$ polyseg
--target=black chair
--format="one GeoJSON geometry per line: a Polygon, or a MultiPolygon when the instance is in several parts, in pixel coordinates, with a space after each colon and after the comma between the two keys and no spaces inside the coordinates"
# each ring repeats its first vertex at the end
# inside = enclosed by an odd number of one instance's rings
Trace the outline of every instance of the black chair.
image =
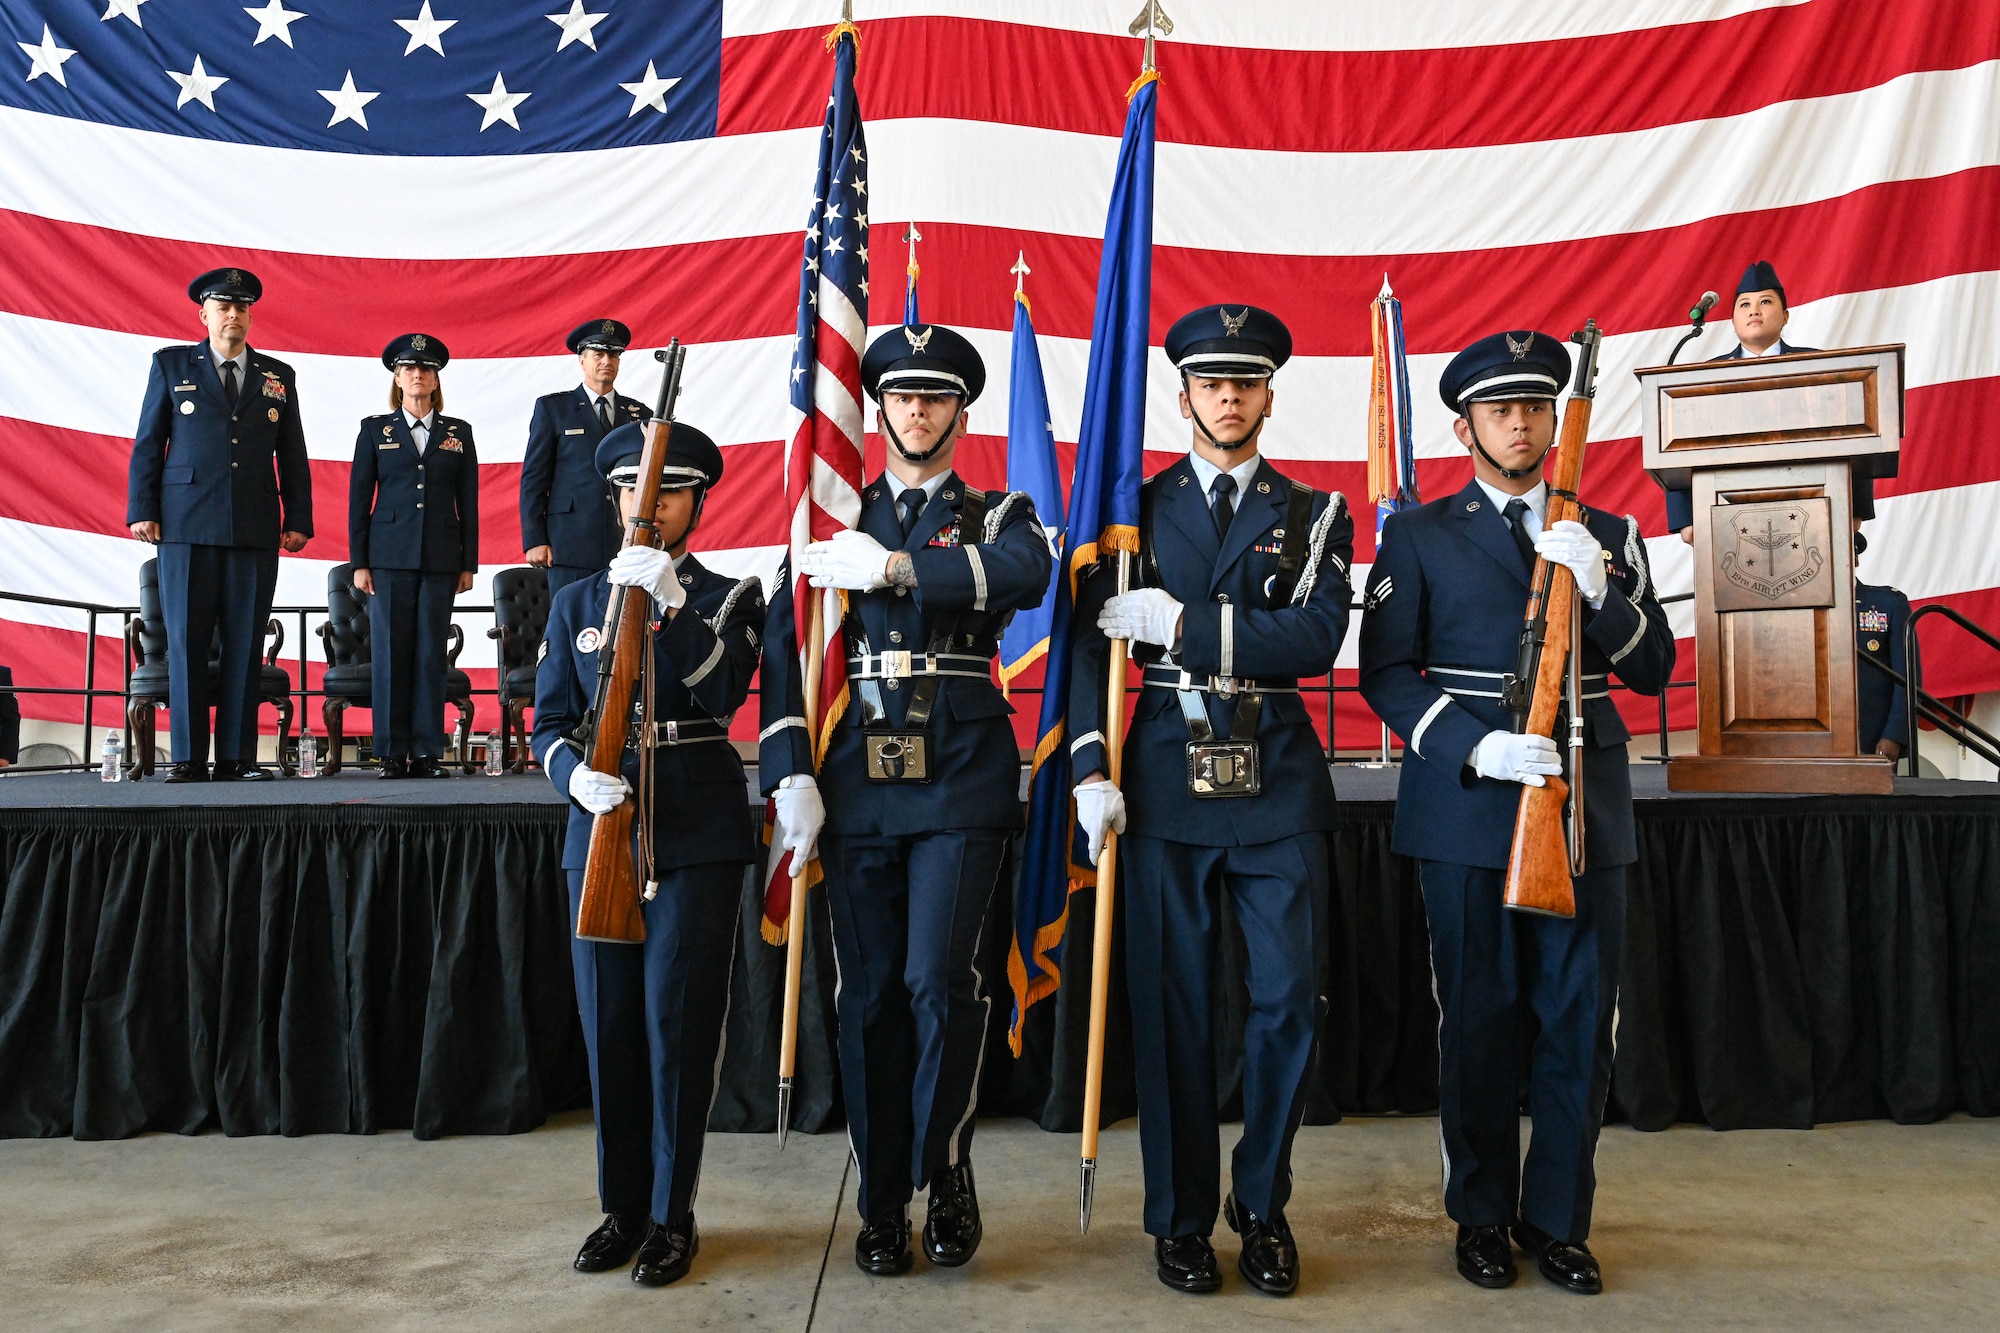
{"type": "MultiPolygon", "coordinates": [[[[155,770],[155,710],[170,705],[172,668],[158,582],[157,558],[145,561],[140,570],[139,615],[127,624],[125,636],[132,667],[126,706],[127,725],[133,733],[134,750],[127,769],[135,774],[149,777],[155,770]]],[[[266,623],[269,646],[260,666],[259,700],[276,708],[279,716],[278,759],[280,770],[288,777],[296,773],[286,749],[294,712],[289,674],[275,664],[284,642],[283,625],[274,618],[266,623]]],[[[221,637],[219,626],[212,640],[207,664],[209,697],[214,699],[219,689],[221,637]]]]}
{"type": "Polygon", "coordinates": [[[500,741],[504,758],[515,775],[524,772],[532,756],[527,742],[529,734],[526,714],[533,701],[537,669],[551,601],[545,569],[523,566],[504,569],[495,574],[492,581],[495,626],[487,636],[498,641],[501,717],[500,741]]]}
{"type": "MultiPolygon", "coordinates": [[[[329,739],[329,758],[324,772],[333,776],[342,767],[343,715],[348,706],[371,707],[372,671],[369,595],[353,586],[353,565],[345,563],[333,567],[328,574],[328,622],[317,630],[324,643],[327,666],[323,679],[323,724],[329,739]]],[[[463,646],[463,631],[454,623],[450,629],[445,692],[447,702],[457,710],[456,743],[461,770],[472,773],[470,737],[473,723],[472,685],[468,674],[454,666],[463,646]]]]}

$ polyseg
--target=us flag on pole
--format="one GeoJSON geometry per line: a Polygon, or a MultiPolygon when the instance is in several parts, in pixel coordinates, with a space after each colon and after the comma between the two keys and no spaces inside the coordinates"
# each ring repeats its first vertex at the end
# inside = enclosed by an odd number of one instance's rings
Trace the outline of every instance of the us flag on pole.
{"type": "MultiPolygon", "coordinates": [[[[824,646],[815,707],[810,710],[818,725],[810,743],[816,764],[848,699],[845,654],[838,650],[843,602],[838,590],[815,590],[798,570],[806,546],[859,523],[865,442],[860,365],[866,342],[868,279],[867,162],[864,132],[854,87],[859,32],[843,21],[826,38],[835,55],[835,71],[824,122],[813,199],[806,221],[793,358],[790,371],[793,428],[785,452],[785,505],[789,520],[787,563],[801,679],[811,689],[806,664],[816,637],[824,646]]],[[[790,856],[774,858],[764,897],[763,937],[776,944],[784,941],[792,886],[790,856]]]]}

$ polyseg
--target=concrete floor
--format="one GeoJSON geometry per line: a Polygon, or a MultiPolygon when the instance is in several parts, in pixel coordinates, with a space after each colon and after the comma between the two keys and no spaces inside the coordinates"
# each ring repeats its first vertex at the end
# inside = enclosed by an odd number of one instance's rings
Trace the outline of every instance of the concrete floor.
{"type": "Polygon", "coordinates": [[[1528,1271],[1511,1291],[1480,1292],[1455,1277],[1440,1203],[1434,1120],[1360,1120],[1300,1133],[1291,1216],[1306,1262],[1300,1294],[1283,1302],[1251,1292],[1233,1272],[1234,1237],[1218,1237],[1229,1280],[1217,1297],[1182,1297],[1156,1284],[1140,1225],[1136,1128],[1129,1122],[1105,1133],[1093,1231],[1075,1233],[1075,1141],[1014,1120],[983,1124],[975,1151],[986,1221],[986,1244],[968,1268],[869,1279],[851,1265],[855,1221],[843,1136],[794,1136],[782,1158],[768,1136],[713,1138],[699,1204],[703,1247],[692,1277],[663,1291],[636,1288],[623,1273],[584,1277],[567,1268],[576,1244],[597,1223],[591,1121],[572,1114],[531,1135],[419,1143],[404,1136],[0,1142],[0,1328],[13,1329],[697,1329],[1052,1330],[1258,1326],[1433,1328],[1993,1328],[2000,1315],[2000,1122],[1960,1120],[1920,1128],[1868,1122],[1803,1132],[1607,1131],[1594,1248],[1607,1268],[1608,1294],[1593,1301],[1556,1292],[1528,1271]]]}

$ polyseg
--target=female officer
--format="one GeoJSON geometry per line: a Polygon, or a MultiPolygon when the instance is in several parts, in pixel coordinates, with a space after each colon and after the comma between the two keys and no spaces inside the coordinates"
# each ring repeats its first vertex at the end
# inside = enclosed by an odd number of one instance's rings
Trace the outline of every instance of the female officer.
{"type": "Polygon", "coordinates": [[[350,553],[355,588],[371,595],[373,741],[383,778],[449,776],[443,765],[446,646],[454,597],[471,588],[478,561],[478,464],[470,423],[443,415],[439,372],[450,358],[446,346],[433,336],[412,332],[389,343],[382,360],[393,372],[389,413],[361,421],[350,488],[350,553]]]}

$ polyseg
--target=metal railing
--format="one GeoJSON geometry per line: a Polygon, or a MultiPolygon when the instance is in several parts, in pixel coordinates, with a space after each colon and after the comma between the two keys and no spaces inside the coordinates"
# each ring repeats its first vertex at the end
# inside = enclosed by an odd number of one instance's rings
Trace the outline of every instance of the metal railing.
{"type": "MultiPolygon", "coordinates": [[[[97,684],[97,627],[100,616],[122,615],[121,642],[126,628],[138,613],[137,607],[116,607],[87,602],[0,590],[0,599],[81,612],[87,617],[84,680],[83,688],[14,685],[11,691],[14,695],[82,696],[84,700],[83,745],[80,764],[13,766],[3,771],[10,773],[96,771],[99,765],[92,760],[96,698],[100,696],[124,699],[129,691],[131,665],[129,654],[125,654],[124,676],[119,689],[98,689],[97,684]]],[[[128,728],[124,743],[129,752],[130,737],[128,728]]]]}
{"type": "Polygon", "coordinates": [[[1924,616],[1942,615],[1970,633],[1994,650],[2000,653],[2000,638],[1951,606],[1935,603],[1917,609],[1906,622],[1904,631],[1906,675],[1865,654],[1861,659],[1885,675],[1904,691],[1906,716],[1910,721],[1910,742],[1903,757],[1909,761],[1908,776],[1918,776],[1917,720],[1924,717],[1964,748],[1973,751],[1988,763],[2000,768],[2000,739],[1922,688],[1921,645],[1917,630],[1924,616]]]}

